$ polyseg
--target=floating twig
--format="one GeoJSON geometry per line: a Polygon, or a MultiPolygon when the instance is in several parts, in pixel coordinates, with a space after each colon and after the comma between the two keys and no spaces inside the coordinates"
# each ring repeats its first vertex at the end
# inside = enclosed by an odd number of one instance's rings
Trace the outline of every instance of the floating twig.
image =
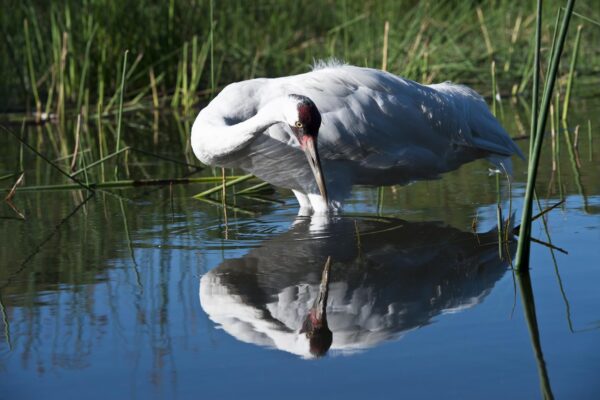
{"type": "Polygon", "coordinates": [[[542,240],[531,237],[531,241],[542,245],[554,250],[558,251],[566,255],[568,255],[568,251],[553,244],[549,242],[542,241],[542,240]]]}
{"type": "Polygon", "coordinates": [[[220,191],[227,187],[241,183],[254,177],[254,175],[248,174],[249,175],[244,175],[232,180],[228,181],[224,184],[218,185],[210,189],[195,195],[193,197],[197,199],[205,197],[209,195],[220,191]]]}
{"type": "Polygon", "coordinates": [[[4,200],[7,202],[11,202],[16,193],[16,190],[17,186],[21,185],[23,181],[25,174],[26,173],[22,172],[8,193],[4,200]]]}
{"type": "Polygon", "coordinates": [[[257,213],[252,211],[241,208],[239,206],[235,206],[227,203],[223,203],[219,201],[214,200],[209,197],[198,197],[196,199],[207,203],[213,205],[220,207],[225,207],[232,210],[237,213],[243,214],[252,217],[256,217],[257,213]]]}
{"type": "MultiPolygon", "coordinates": [[[[160,179],[125,180],[104,182],[90,183],[89,186],[90,190],[102,188],[121,188],[143,186],[162,186],[172,184],[212,183],[216,181],[214,177],[200,177],[196,178],[182,178],[160,179]]],[[[65,190],[79,189],[79,185],[73,184],[58,184],[56,185],[26,186],[17,188],[17,191],[42,191],[65,190]]]]}
{"type": "Polygon", "coordinates": [[[80,140],[81,115],[80,112],[77,116],[77,119],[75,135],[75,144],[72,158],[70,166],[70,170],[73,171],[75,167],[79,150],[80,140]]]}
{"type": "Polygon", "coordinates": [[[261,182],[261,183],[249,187],[236,192],[236,195],[252,194],[257,193],[261,193],[269,190],[266,188],[270,188],[270,183],[266,182],[261,182]]]}
{"type": "MultiPolygon", "coordinates": [[[[531,221],[535,221],[537,219],[550,211],[561,205],[566,201],[563,199],[551,206],[542,211],[531,218],[531,221]]],[[[513,229],[513,233],[518,234],[520,230],[521,226],[522,225],[519,225],[514,228],[513,229]]]]}
{"type": "Polygon", "coordinates": [[[85,189],[93,192],[93,189],[89,186],[80,181],[64,171],[46,157],[31,146],[25,141],[16,134],[2,125],[0,125],[0,128],[6,132],[10,133],[12,135],[20,142],[33,152],[39,157],[58,171],[63,175],[73,181],[79,186],[85,189]]]}

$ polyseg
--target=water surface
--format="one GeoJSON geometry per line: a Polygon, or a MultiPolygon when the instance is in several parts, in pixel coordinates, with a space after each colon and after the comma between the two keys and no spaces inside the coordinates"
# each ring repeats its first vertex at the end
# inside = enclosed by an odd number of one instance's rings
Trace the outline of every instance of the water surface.
{"type": "MultiPolygon", "coordinates": [[[[416,398],[538,398],[550,393],[557,398],[597,398],[600,393],[597,373],[600,369],[600,292],[596,289],[600,278],[600,176],[598,140],[588,140],[587,122],[600,127],[600,119],[591,111],[599,105],[591,101],[579,104],[568,139],[574,141],[574,125],[581,124],[577,149],[569,149],[567,137],[561,133],[557,170],[551,173],[551,156],[545,157],[538,189],[543,207],[566,200],[546,217],[550,240],[568,254],[535,243],[532,247],[531,286],[516,277],[510,266],[515,244],[498,247],[496,239],[496,177],[488,175],[486,162],[475,162],[438,180],[383,190],[357,188],[343,215],[330,222],[296,217],[297,205],[290,192],[279,190],[258,200],[229,194],[230,209],[196,200],[190,196],[208,187],[200,184],[99,191],[89,199],[84,191],[19,192],[13,203],[27,218],[20,221],[12,209],[2,204],[0,291],[3,334],[0,341],[0,398],[8,398],[122,398],[232,398],[247,397],[326,398],[403,397],[416,398]],[[311,336],[303,329],[319,294],[322,270],[329,256],[331,260],[326,313],[331,340],[321,333],[311,336]]],[[[128,120],[125,140],[149,151],[181,159],[189,123],[166,115],[155,126],[141,115],[128,120]]],[[[186,167],[139,154],[129,160],[131,179],[183,176],[192,172],[186,167]]],[[[519,213],[524,186],[524,163],[516,162],[514,183],[501,182],[503,214],[519,213]]],[[[61,178],[32,155],[24,153],[28,185],[62,182],[61,178]]],[[[0,176],[14,171],[20,149],[10,137],[0,139],[4,149],[0,176]]],[[[51,133],[31,126],[25,133],[28,140],[51,153],[51,133]]],[[[521,132],[518,121],[528,121],[521,111],[505,108],[504,125],[517,136],[521,132]]],[[[549,239],[539,219],[532,234],[547,243],[549,239]]],[[[200,175],[220,174],[207,168],[200,175]]],[[[518,142],[526,150],[527,140],[518,142]]]]}

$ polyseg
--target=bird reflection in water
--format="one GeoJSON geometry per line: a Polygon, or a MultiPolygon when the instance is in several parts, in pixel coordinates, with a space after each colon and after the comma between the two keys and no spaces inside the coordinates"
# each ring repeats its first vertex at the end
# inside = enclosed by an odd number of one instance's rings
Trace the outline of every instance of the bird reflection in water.
{"type": "Polygon", "coordinates": [[[337,353],[349,354],[373,347],[386,341],[400,339],[406,332],[428,325],[438,315],[457,312],[480,303],[506,271],[514,250],[513,242],[506,244],[507,256],[499,258],[496,229],[480,234],[466,232],[435,222],[411,222],[387,218],[357,218],[341,217],[315,227],[315,219],[298,219],[289,231],[265,242],[240,258],[227,260],[203,276],[200,282],[200,302],[208,317],[240,341],[289,352],[307,358],[324,356],[330,348],[337,353]]]}
{"type": "Polygon", "coordinates": [[[313,306],[309,311],[307,316],[304,321],[300,333],[304,333],[309,340],[309,350],[312,355],[319,357],[325,355],[331,346],[333,337],[332,333],[328,326],[326,312],[329,287],[329,276],[331,264],[331,257],[328,257],[324,268],[322,274],[321,282],[319,286],[319,292],[313,306]]]}

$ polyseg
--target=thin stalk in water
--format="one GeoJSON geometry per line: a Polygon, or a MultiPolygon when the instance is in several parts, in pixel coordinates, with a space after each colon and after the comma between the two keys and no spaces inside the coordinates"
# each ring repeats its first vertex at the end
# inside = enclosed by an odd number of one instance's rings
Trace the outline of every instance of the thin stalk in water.
{"type": "MultiPolygon", "coordinates": [[[[127,59],[129,51],[127,49],[124,54],[122,73],[121,79],[119,99],[119,108],[117,120],[117,135],[115,152],[119,152],[120,148],[121,131],[122,123],[123,99],[127,63],[127,59]]],[[[119,169],[118,162],[115,166],[114,175],[115,180],[119,179],[118,178],[118,167],[119,169]]]]}
{"type": "Polygon", "coordinates": [[[538,326],[534,299],[530,276],[528,270],[525,273],[517,274],[517,281],[519,286],[524,315],[526,320],[530,336],[531,343],[536,361],[540,384],[540,389],[545,400],[554,399],[550,383],[549,378],[543,354],[538,326]]]}
{"type": "Polygon", "coordinates": [[[384,188],[383,186],[380,186],[378,189],[377,205],[378,215],[382,215],[383,208],[384,188]]]}
{"type": "MultiPolygon", "coordinates": [[[[535,141],[529,162],[528,171],[528,178],[521,221],[521,227],[518,244],[516,258],[516,269],[519,270],[527,269],[529,263],[530,249],[530,240],[532,203],[539,162],[548,112],[556,78],[558,74],[558,66],[562,53],[575,0],[569,0],[562,23],[557,43],[556,51],[553,55],[550,67],[549,78],[545,86],[545,91],[540,110],[540,114],[536,128],[535,141]]],[[[542,18],[540,13],[537,18],[542,18]]]]}
{"type": "Polygon", "coordinates": [[[592,133],[591,120],[588,119],[588,142],[589,160],[590,162],[593,160],[592,143],[592,133]]]}
{"type": "Polygon", "coordinates": [[[91,34],[86,44],[85,52],[84,57],[84,63],[82,69],[78,94],[77,101],[76,109],[80,110],[82,105],[84,90],[86,81],[87,73],[89,67],[90,61],[90,51],[93,40],[98,27],[97,24],[93,29],[91,34]]]}
{"type": "MultiPolygon", "coordinates": [[[[221,177],[216,178],[212,177],[199,177],[197,178],[183,178],[161,179],[150,179],[130,180],[112,181],[108,182],[88,183],[89,190],[101,188],[123,188],[143,186],[161,186],[175,184],[209,183],[221,181],[221,177]]],[[[49,185],[31,186],[17,187],[17,191],[44,191],[67,190],[80,189],[82,184],[57,184],[55,185],[49,185]]],[[[232,178],[240,178],[239,176],[231,177],[232,178]]]]}
{"type": "MultiPolygon", "coordinates": [[[[210,189],[195,195],[196,196],[192,196],[197,199],[205,197],[209,195],[223,190],[224,188],[241,183],[254,177],[253,175],[249,174],[248,175],[244,175],[228,181],[224,185],[222,184],[218,185],[210,189]]],[[[218,177],[220,181],[223,177],[218,177]]]]}
{"type": "Polygon", "coordinates": [[[494,116],[497,116],[497,97],[496,76],[496,66],[495,61],[492,61],[491,64],[492,89],[492,112],[494,116]]]}
{"type": "Polygon", "coordinates": [[[537,10],[535,42],[533,77],[531,125],[530,128],[530,139],[529,158],[531,158],[537,125],[538,117],[538,102],[539,84],[540,62],[541,34],[542,12],[542,0],[537,0],[537,10]]]}
{"type": "Polygon", "coordinates": [[[268,191],[272,190],[269,183],[267,182],[263,182],[258,184],[236,192],[236,195],[251,194],[259,193],[264,191],[268,191]]]}
{"type": "Polygon", "coordinates": [[[112,158],[126,151],[130,150],[130,146],[126,146],[118,151],[104,157],[90,164],[86,165],[86,166],[71,173],[72,177],[84,172],[85,171],[97,165],[99,165],[112,158]]]}
{"type": "Polygon", "coordinates": [[[566,123],[568,112],[569,104],[575,70],[580,45],[579,47],[581,37],[582,25],[577,26],[577,32],[575,42],[573,54],[570,65],[566,91],[563,106],[562,121],[566,123]]]}
{"type": "Polygon", "coordinates": [[[383,49],[382,52],[382,68],[380,68],[384,71],[387,71],[388,53],[388,47],[389,25],[389,21],[386,21],[384,25],[383,49]]]}
{"type": "Polygon", "coordinates": [[[138,265],[136,261],[130,233],[129,231],[127,218],[124,207],[123,201],[119,200],[120,207],[124,228],[127,240],[128,247],[130,254],[131,259],[133,263],[135,278],[136,276],[136,283],[140,291],[143,292],[143,286],[141,282],[141,279],[138,268],[138,265]]]}
{"type": "Polygon", "coordinates": [[[24,26],[25,38],[27,53],[28,68],[31,88],[33,96],[36,103],[36,120],[40,119],[41,109],[41,104],[39,94],[37,88],[37,82],[35,76],[35,72],[32,54],[31,42],[30,42],[28,22],[26,18],[24,21],[24,26]]]}
{"type": "Polygon", "coordinates": [[[94,191],[91,187],[72,177],[66,172],[64,171],[50,160],[26,142],[16,134],[10,130],[1,125],[0,124],[0,128],[6,132],[12,135],[20,142],[24,145],[39,157],[63,175],[75,182],[79,186],[92,192],[94,191]]]}
{"type": "Polygon", "coordinates": [[[8,347],[9,351],[12,351],[13,348],[11,340],[10,329],[10,324],[6,311],[5,307],[2,300],[2,298],[0,295],[0,314],[1,314],[4,327],[4,334],[8,347]]]}
{"type": "Polygon", "coordinates": [[[252,217],[255,217],[257,213],[240,207],[214,200],[208,197],[200,197],[196,199],[198,200],[218,207],[222,207],[227,208],[233,211],[233,212],[252,217]]]}
{"type": "Polygon", "coordinates": [[[563,125],[563,131],[564,135],[567,149],[572,169],[575,182],[580,196],[582,197],[584,209],[586,213],[589,212],[589,208],[588,203],[587,196],[582,182],[581,175],[577,161],[577,157],[574,144],[567,126],[563,125]]]}
{"type": "Polygon", "coordinates": [[[498,241],[499,259],[503,259],[502,237],[503,235],[502,229],[503,225],[503,221],[501,203],[500,177],[500,172],[498,169],[495,173],[496,181],[497,203],[497,227],[498,241]]]}

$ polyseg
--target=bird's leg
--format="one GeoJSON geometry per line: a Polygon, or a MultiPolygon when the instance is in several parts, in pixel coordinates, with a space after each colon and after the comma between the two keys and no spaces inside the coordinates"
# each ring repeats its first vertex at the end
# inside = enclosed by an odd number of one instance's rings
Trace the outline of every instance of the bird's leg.
{"type": "Polygon", "coordinates": [[[312,194],[312,193],[307,195],[311,205],[314,212],[314,214],[328,214],[329,210],[329,208],[328,204],[323,197],[319,194],[312,194]]]}
{"type": "Polygon", "coordinates": [[[292,190],[298,201],[300,208],[298,214],[300,216],[309,216],[312,212],[312,208],[311,203],[307,195],[303,193],[296,190],[292,190]]]}

